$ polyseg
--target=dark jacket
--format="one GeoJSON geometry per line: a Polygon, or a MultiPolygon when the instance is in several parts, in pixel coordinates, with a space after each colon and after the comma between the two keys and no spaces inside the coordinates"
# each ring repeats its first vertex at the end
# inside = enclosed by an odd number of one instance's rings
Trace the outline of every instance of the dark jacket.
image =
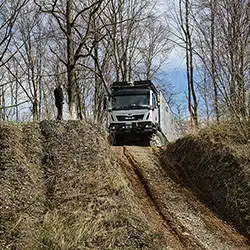
{"type": "Polygon", "coordinates": [[[55,87],[54,94],[55,98],[55,102],[56,106],[59,106],[63,104],[64,97],[63,96],[63,92],[61,87],[57,87],[56,89],[55,87]]]}

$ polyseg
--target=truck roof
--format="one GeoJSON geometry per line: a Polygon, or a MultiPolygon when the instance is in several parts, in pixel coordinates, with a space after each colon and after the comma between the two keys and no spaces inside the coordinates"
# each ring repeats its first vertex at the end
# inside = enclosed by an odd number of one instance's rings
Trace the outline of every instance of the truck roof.
{"type": "Polygon", "coordinates": [[[112,89],[127,88],[151,88],[156,94],[158,91],[152,82],[153,81],[148,80],[144,80],[142,81],[125,82],[114,82],[111,86],[112,89]]]}

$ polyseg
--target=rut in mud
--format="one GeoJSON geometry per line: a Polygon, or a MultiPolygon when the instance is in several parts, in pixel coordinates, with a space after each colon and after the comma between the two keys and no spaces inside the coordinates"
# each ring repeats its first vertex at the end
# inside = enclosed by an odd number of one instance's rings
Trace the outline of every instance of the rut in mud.
{"type": "Polygon", "coordinates": [[[160,149],[154,148],[127,146],[122,147],[113,147],[112,149],[116,154],[127,180],[129,187],[134,193],[134,201],[139,205],[142,212],[147,215],[148,222],[156,233],[162,234],[166,243],[167,249],[222,249],[250,249],[250,248],[245,238],[236,232],[233,228],[226,224],[221,220],[202,203],[191,191],[184,187],[182,180],[189,177],[184,170],[176,169],[172,162],[163,163],[159,156],[160,149]]]}

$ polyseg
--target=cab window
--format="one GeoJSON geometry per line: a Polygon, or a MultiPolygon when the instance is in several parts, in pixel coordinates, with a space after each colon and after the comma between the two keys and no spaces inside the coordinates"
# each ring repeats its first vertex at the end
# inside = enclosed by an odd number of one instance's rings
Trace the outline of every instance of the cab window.
{"type": "Polygon", "coordinates": [[[152,104],[153,108],[157,108],[156,102],[157,104],[156,99],[156,97],[154,93],[152,96],[152,104]]]}

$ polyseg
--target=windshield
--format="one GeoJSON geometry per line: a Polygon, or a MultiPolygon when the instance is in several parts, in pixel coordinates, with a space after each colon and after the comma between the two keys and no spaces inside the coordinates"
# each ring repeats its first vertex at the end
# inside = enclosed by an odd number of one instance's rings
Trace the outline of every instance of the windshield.
{"type": "Polygon", "coordinates": [[[147,108],[149,104],[149,91],[140,91],[135,90],[131,91],[117,91],[112,98],[112,105],[113,109],[136,109],[147,108]]]}

